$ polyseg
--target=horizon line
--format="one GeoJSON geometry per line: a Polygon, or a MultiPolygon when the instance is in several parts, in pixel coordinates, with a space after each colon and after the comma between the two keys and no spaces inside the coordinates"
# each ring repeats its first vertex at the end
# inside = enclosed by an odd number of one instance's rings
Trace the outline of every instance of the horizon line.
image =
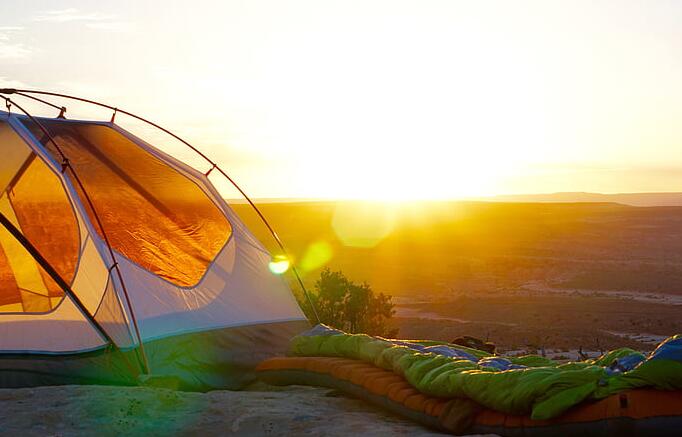
{"type": "MultiPolygon", "coordinates": [[[[543,196],[566,195],[587,195],[610,196],[639,195],[682,195],[682,190],[678,191],[657,191],[609,192],[575,191],[539,192],[519,193],[499,194],[472,196],[459,196],[436,198],[420,198],[390,199],[338,196],[340,197],[304,197],[292,196],[294,197],[281,196],[251,197],[252,200],[303,201],[329,201],[333,200],[366,201],[395,201],[432,200],[437,201],[460,200],[468,200],[523,196],[543,196]]],[[[225,199],[232,200],[244,200],[246,199],[224,197],[225,199]]]]}

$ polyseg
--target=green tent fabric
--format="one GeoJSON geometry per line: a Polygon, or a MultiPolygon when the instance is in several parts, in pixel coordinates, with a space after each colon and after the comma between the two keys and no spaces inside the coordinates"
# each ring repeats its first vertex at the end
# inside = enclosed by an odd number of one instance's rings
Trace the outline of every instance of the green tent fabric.
{"type": "Polygon", "coordinates": [[[313,329],[311,332],[295,337],[290,344],[290,354],[294,356],[325,356],[357,359],[394,372],[402,376],[419,391],[428,395],[449,398],[467,398],[487,408],[510,414],[529,415],[534,419],[541,420],[557,417],[571,407],[589,399],[596,400],[628,389],[647,387],[665,390],[682,389],[682,336],[678,335],[665,340],[649,357],[628,348],[612,351],[595,360],[561,364],[543,357],[530,355],[508,359],[515,367],[502,371],[488,364],[496,357],[484,352],[446,343],[410,341],[420,347],[445,346],[472,356],[475,361],[417,350],[400,341],[394,341],[362,334],[353,335],[331,330],[327,332],[313,329]],[[638,363],[632,370],[623,371],[619,366],[620,360],[638,363]]]}

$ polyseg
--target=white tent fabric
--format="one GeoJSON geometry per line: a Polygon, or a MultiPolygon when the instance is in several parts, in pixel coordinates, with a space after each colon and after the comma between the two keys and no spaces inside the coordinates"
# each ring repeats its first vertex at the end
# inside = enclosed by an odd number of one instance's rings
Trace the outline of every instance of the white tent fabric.
{"type": "MultiPolygon", "coordinates": [[[[7,158],[0,161],[0,209],[39,251],[43,248],[71,288],[84,307],[58,291],[39,264],[29,258],[4,229],[0,229],[0,356],[7,353],[46,354],[71,354],[104,348],[109,337],[121,351],[139,348],[133,321],[135,316],[142,344],[200,332],[204,342],[212,332],[223,336],[227,329],[261,327],[291,322],[302,329],[306,320],[285,281],[267,268],[271,257],[263,245],[252,235],[203,174],[159,150],[112,123],[41,118],[39,127],[25,116],[0,112],[0,147],[7,158]],[[68,217],[56,222],[60,227],[55,237],[39,217],[58,204],[73,211],[74,234],[63,240],[73,245],[74,261],[57,259],[62,255],[55,249],[68,217]],[[54,200],[55,190],[21,197],[22,179],[34,174],[51,180],[50,185],[60,187],[64,200],[54,200]],[[45,125],[60,149],[40,132],[45,125]],[[73,172],[66,170],[61,153],[65,153],[73,172]],[[105,236],[110,240],[115,260],[111,257],[105,236]],[[75,179],[74,172],[81,179],[85,193],[75,179]],[[26,308],[44,308],[40,311],[30,311],[26,308]]],[[[216,344],[247,344],[249,339],[216,340],[216,344]]],[[[155,346],[156,356],[164,355],[155,346]]]]}
{"type": "MultiPolygon", "coordinates": [[[[67,296],[51,311],[39,314],[28,312],[0,312],[0,352],[43,352],[52,353],[81,351],[95,349],[104,345],[105,341],[88,320],[67,296]]],[[[83,243],[78,270],[73,280],[72,288],[79,291],[79,295],[84,302],[88,302],[90,308],[95,308],[101,298],[107,279],[107,271],[99,252],[93,248],[93,244],[87,226],[79,226],[83,243]]],[[[18,133],[23,133],[21,127],[14,131],[12,122],[0,114],[0,139],[3,151],[10,156],[22,158],[0,161],[3,195],[0,199],[0,210],[18,224],[5,195],[7,185],[16,174],[31,152],[36,154],[43,159],[47,158],[39,148],[22,138],[18,133]]],[[[37,271],[38,267],[28,253],[23,253],[19,244],[14,241],[3,228],[0,232],[3,251],[13,250],[18,253],[15,259],[21,255],[22,261],[30,260],[27,267],[37,271]]],[[[77,213],[79,225],[84,223],[81,215],[77,213]]],[[[52,163],[46,159],[43,164],[49,167],[52,163]]],[[[56,178],[58,173],[52,168],[56,178]]]]}
{"type": "Polygon", "coordinates": [[[145,285],[129,290],[139,318],[143,340],[162,337],[170,333],[177,334],[216,328],[305,319],[292,293],[281,277],[270,272],[268,264],[271,259],[270,255],[260,242],[254,237],[218,193],[205,175],[178,161],[117,126],[113,125],[114,129],[196,182],[200,185],[229,220],[232,230],[231,238],[220,252],[200,282],[190,289],[173,285],[143,269],[126,259],[120,261],[124,277],[136,278],[133,283],[145,285]],[[169,333],[169,324],[173,325],[173,330],[169,333]]]}

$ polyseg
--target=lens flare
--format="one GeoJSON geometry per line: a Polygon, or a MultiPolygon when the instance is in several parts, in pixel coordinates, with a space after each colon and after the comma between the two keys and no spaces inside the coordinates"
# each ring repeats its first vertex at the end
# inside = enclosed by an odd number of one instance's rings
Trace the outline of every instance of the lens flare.
{"type": "Polygon", "coordinates": [[[386,238],[393,230],[396,217],[396,206],[384,203],[360,202],[339,202],[336,207],[332,221],[332,226],[335,233],[340,242],[349,247],[368,248],[374,247],[386,238]]]}
{"type": "Polygon", "coordinates": [[[300,263],[301,269],[304,272],[309,272],[321,267],[330,261],[333,256],[333,250],[330,244],[324,240],[320,240],[309,245],[300,263]]]}
{"type": "Polygon", "coordinates": [[[282,256],[276,256],[273,260],[269,262],[269,269],[273,274],[280,275],[285,273],[290,267],[290,262],[286,257],[282,256]]]}

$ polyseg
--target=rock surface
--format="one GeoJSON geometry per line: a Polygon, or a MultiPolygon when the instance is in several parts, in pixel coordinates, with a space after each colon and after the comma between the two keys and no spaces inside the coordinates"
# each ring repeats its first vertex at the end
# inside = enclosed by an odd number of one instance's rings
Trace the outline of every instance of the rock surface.
{"type": "Polygon", "coordinates": [[[349,398],[327,388],[289,387],[282,389],[266,386],[256,386],[247,391],[215,391],[207,393],[191,393],[143,387],[75,386],[0,389],[0,426],[4,435],[39,436],[131,436],[178,435],[182,436],[257,435],[316,435],[338,436],[359,435],[380,436],[393,435],[432,436],[441,435],[417,424],[383,412],[361,401],[349,398]]]}

